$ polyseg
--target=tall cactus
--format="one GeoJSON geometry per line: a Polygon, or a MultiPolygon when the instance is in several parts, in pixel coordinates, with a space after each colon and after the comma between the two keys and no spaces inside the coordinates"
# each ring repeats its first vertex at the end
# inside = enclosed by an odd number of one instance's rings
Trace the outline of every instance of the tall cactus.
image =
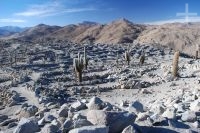
{"type": "Polygon", "coordinates": [[[78,54],[78,58],[75,58],[73,63],[74,69],[76,73],[78,80],[78,82],[82,82],[82,73],[84,66],[84,62],[82,58],[82,55],[81,57],[79,52],[78,54]]]}
{"type": "Polygon", "coordinates": [[[117,55],[116,64],[117,68],[119,64],[119,55],[117,51],[117,55]]]}
{"type": "Polygon", "coordinates": [[[87,70],[88,63],[89,59],[87,57],[86,52],[86,48],[84,46],[84,60],[83,61],[85,69],[87,70]]]}
{"type": "Polygon", "coordinates": [[[180,52],[178,50],[176,53],[175,51],[173,62],[173,69],[172,67],[173,70],[172,71],[173,77],[177,77],[178,75],[178,64],[180,52]]]}
{"type": "Polygon", "coordinates": [[[196,45],[196,49],[195,58],[196,61],[198,59],[199,47],[199,45],[196,45]]]}
{"type": "Polygon", "coordinates": [[[144,50],[143,50],[140,57],[140,65],[143,65],[145,60],[145,54],[144,50]]]}
{"type": "Polygon", "coordinates": [[[125,60],[129,66],[130,62],[130,54],[128,50],[126,51],[125,52],[125,56],[124,54],[125,58],[125,60]]]}

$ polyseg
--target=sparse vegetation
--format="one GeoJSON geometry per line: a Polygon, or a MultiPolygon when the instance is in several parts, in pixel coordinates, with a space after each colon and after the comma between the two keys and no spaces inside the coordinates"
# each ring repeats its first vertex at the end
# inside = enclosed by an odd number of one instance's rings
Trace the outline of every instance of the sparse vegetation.
{"type": "Polygon", "coordinates": [[[176,53],[175,51],[173,62],[172,74],[174,78],[178,76],[178,65],[180,52],[178,50],[176,53]]]}

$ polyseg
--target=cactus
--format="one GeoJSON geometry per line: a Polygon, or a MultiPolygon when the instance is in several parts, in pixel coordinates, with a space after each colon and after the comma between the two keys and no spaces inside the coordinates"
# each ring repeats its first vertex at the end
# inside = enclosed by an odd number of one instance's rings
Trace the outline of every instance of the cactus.
{"type": "Polygon", "coordinates": [[[173,72],[172,70],[173,77],[177,77],[178,75],[178,64],[180,52],[178,50],[176,53],[175,51],[173,62],[173,72]]]}
{"type": "Polygon", "coordinates": [[[195,58],[196,61],[198,59],[199,47],[199,45],[196,45],[196,49],[195,58]]]}
{"type": "Polygon", "coordinates": [[[145,54],[143,50],[142,53],[140,57],[140,65],[143,65],[145,60],[145,54]]]}
{"type": "Polygon", "coordinates": [[[199,59],[198,58],[198,51],[196,51],[195,56],[195,60],[199,59]]]}
{"type": "Polygon", "coordinates": [[[83,62],[84,64],[84,68],[87,70],[88,63],[89,59],[87,57],[86,52],[86,48],[84,46],[84,58],[83,62]]]}
{"type": "Polygon", "coordinates": [[[119,56],[117,51],[117,55],[116,64],[118,68],[119,62],[119,56]]]}
{"type": "Polygon", "coordinates": [[[82,58],[82,55],[81,57],[79,52],[78,54],[78,58],[75,58],[73,63],[74,69],[78,79],[78,82],[82,82],[82,73],[84,66],[84,62],[82,58]]]}
{"type": "Polygon", "coordinates": [[[126,51],[125,52],[125,60],[129,66],[130,62],[130,54],[128,50],[126,51]]]}

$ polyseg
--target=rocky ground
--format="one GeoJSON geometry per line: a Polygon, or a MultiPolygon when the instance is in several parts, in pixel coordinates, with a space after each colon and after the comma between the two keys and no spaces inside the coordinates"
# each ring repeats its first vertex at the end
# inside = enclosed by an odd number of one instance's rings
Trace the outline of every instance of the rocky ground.
{"type": "Polygon", "coordinates": [[[9,51],[11,48],[18,52],[17,56],[22,55],[23,59],[19,59],[13,63],[5,63],[1,65],[0,74],[0,133],[33,133],[37,132],[46,133],[119,133],[175,133],[200,132],[200,91],[199,83],[200,69],[199,60],[195,60],[186,56],[181,54],[179,60],[179,78],[173,78],[171,73],[174,51],[169,49],[164,49],[146,45],[126,44],[107,45],[103,44],[86,45],[70,44],[60,44],[30,45],[26,47],[22,44],[17,47],[12,47],[14,45],[9,45],[1,51],[3,57],[1,62],[13,60],[5,51],[9,51]],[[83,81],[80,83],[77,81],[73,66],[73,59],[77,57],[79,51],[82,55],[84,47],[86,47],[86,52],[89,59],[88,69],[83,69],[83,81]],[[131,61],[128,66],[124,59],[124,54],[126,49],[130,49],[131,61]],[[143,65],[139,64],[142,51],[145,51],[145,61],[143,65]]]}

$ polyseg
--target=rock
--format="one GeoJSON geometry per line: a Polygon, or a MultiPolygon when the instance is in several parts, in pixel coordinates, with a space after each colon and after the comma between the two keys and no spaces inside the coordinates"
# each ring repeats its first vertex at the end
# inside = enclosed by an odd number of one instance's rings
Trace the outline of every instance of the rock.
{"type": "Polygon", "coordinates": [[[84,126],[86,127],[77,128],[70,130],[69,133],[108,133],[109,129],[108,127],[104,126],[84,126]]]}
{"type": "Polygon", "coordinates": [[[58,112],[59,117],[68,117],[68,106],[64,104],[65,105],[62,105],[58,112]]]}
{"type": "Polygon", "coordinates": [[[61,123],[57,120],[56,119],[52,121],[51,124],[57,126],[59,129],[61,127],[61,123]]]}
{"type": "Polygon", "coordinates": [[[60,129],[56,126],[51,124],[46,124],[48,125],[45,125],[42,129],[40,133],[55,133],[60,129]]]}
{"type": "Polygon", "coordinates": [[[152,94],[152,92],[147,90],[148,89],[143,89],[145,88],[141,89],[140,93],[145,94],[152,94]]]}
{"type": "Polygon", "coordinates": [[[197,118],[195,112],[191,111],[187,111],[183,113],[182,114],[181,120],[187,122],[195,122],[197,118]]]}
{"type": "Polygon", "coordinates": [[[46,114],[44,117],[45,122],[49,122],[50,123],[51,122],[55,119],[57,118],[55,116],[50,114],[46,114]]]}
{"type": "Polygon", "coordinates": [[[200,103],[199,99],[197,100],[196,100],[190,103],[190,110],[195,112],[199,112],[200,110],[200,103]]]}
{"type": "Polygon", "coordinates": [[[13,106],[17,104],[17,101],[16,101],[12,99],[11,98],[8,106],[9,107],[13,106]]]}
{"type": "Polygon", "coordinates": [[[38,121],[38,125],[40,126],[45,125],[45,118],[43,117],[42,119],[38,121]]]}
{"type": "Polygon", "coordinates": [[[21,107],[22,108],[28,107],[28,103],[23,103],[21,107]]]}
{"type": "Polygon", "coordinates": [[[143,112],[144,112],[144,109],[142,104],[138,101],[135,101],[131,103],[131,105],[130,103],[128,108],[129,112],[130,112],[133,113],[131,112],[138,114],[136,113],[143,112]]]}
{"type": "Polygon", "coordinates": [[[73,108],[78,111],[81,110],[86,109],[86,104],[81,102],[82,101],[78,101],[74,103],[70,106],[73,108]]]}
{"type": "Polygon", "coordinates": [[[66,131],[70,130],[73,126],[73,120],[69,119],[70,118],[67,118],[64,123],[62,127],[65,131],[66,131]]]}
{"type": "Polygon", "coordinates": [[[88,109],[91,110],[99,110],[104,108],[104,104],[102,100],[101,99],[97,97],[93,97],[93,99],[92,97],[90,101],[87,105],[88,109]]]}
{"type": "Polygon", "coordinates": [[[150,119],[153,125],[154,126],[158,126],[166,122],[166,119],[163,117],[157,114],[152,114],[154,115],[150,116],[150,119]]]}
{"type": "Polygon", "coordinates": [[[97,125],[104,125],[109,126],[109,131],[112,133],[120,132],[126,127],[129,125],[133,124],[136,117],[136,115],[132,113],[131,114],[127,112],[107,112],[100,110],[90,110],[87,114],[87,120],[91,122],[92,124],[97,125]]]}
{"type": "Polygon", "coordinates": [[[192,126],[195,128],[200,128],[200,123],[198,121],[194,121],[196,122],[192,123],[192,126]]]}
{"type": "Polygon", "coordinates": [[[83,119],[77,119],[79,120],[75,120],[73,126],[74,124],[74,128],[77,128],[85,126],[91,126],[93,124],[87,120],[83,119]]]}
{"type": "Polygon", "coordinates": [[[87,116],[87,120],[91,122],[92,124],[97,125],[107,125],[107,113],[105,111],[99,110],[90,110],[89,112],[88,110],[87,116]]]}
{"type": "Polygon", "coordinates": [[[7,118],[8,120],[8,116],[6,115],[1,115],[0,113],[0,123],[6,120],[7,118]]]}
{"type": "Polygon", "coordinates": [[[150,111],[156,113],[156,114],[160,114],[160,115],[164,113],[165,109],[163,105],[161,104],[154,104],[153,106],[152,104],[150,111]]]}
{"type": "Polygon", "coordinates": [[[0,125],[2,126],[6,126],[11,123],[13,122],[17,122],[17,119],[7,119],[3,121],[0,125]]]}
{"type": "Polygon", "coordinates": [[[185,112],[185,109],[184,104],[178,104],[177,109],[176,113],[177,111],[177,113],[181,113],[185,112]]]}
{"type": "Polygon", "coordinates": [[[20,118],[25,117],[23,118],[28,118],[35,115],[37,113],[38,109],[36,106],[32,105],[33,106],[27,107],[22,108],[20,112],[19,117],[20,118]]]}
{"type": "Polygon", "coordinates": [[[28,118],[30,119],[24,118],[23,118],[19,121],[18,125],[15,130],[14,133],[34,133],[38,131],[39,129],[38,125],[36,120],[34,119],[28,118]]]}
{"type": "Polygon", "coordinates": [[[122,132],[123,133],[138,133],[134,127],[130,125],[129,126],[125,128],[122,132]]]}
{"type": "Polygon", "coordinates": [[[137,121],[142,121],[146,120],[149,116],[148,112],[143,112],[145,113],[138,113],[136,120],[137,121]]]}
{"type": "Polygon", "coordinates": [[[84,116],[79,113],[78,113],[74,115],[72,119],[75,120],[81,119],[85,119],[85,116],[84,116]]]}
{"type": "Polygon", "coordinates": [[[11,122],[13,123],[9,123],[7,128],[9,129],[14,127],[18,125],[17,124],[16,122],[11,122]]]}
{"type": "Polygon", "coordinates": [[[175,108],[174,107],[170,107],[166,109],[166,111],[161,115],[164,117],[170,119],[175,119],[176,117],[175,108]]]}

